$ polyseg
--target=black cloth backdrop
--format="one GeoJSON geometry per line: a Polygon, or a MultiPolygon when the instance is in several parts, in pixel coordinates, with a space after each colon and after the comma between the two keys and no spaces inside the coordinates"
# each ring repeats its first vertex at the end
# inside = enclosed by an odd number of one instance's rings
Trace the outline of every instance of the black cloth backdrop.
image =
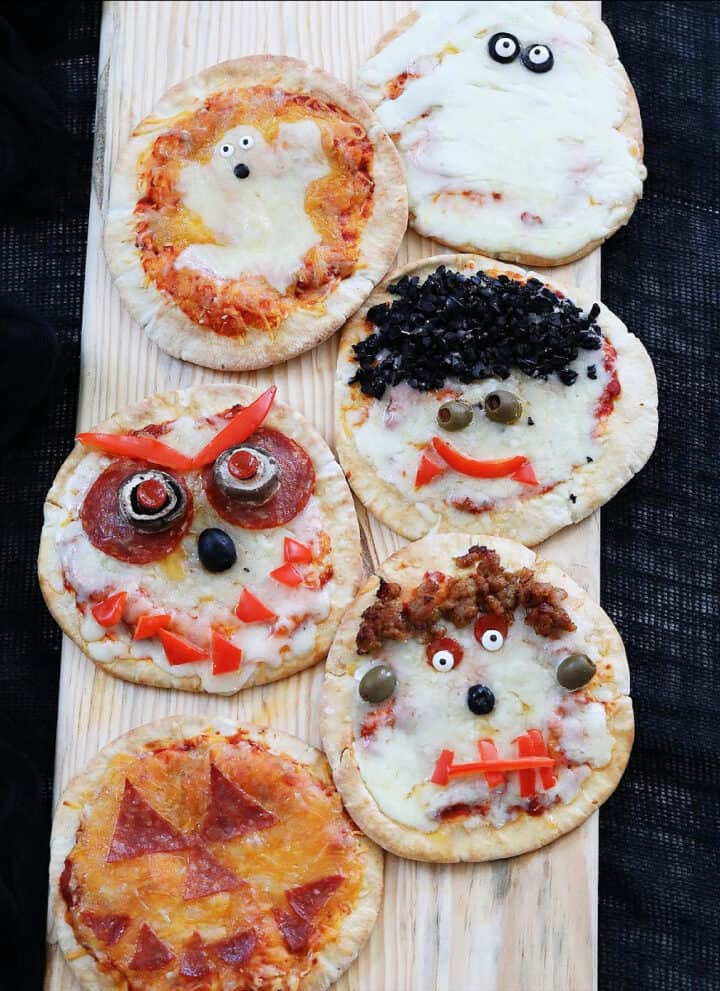
{"type": "MultiPolygon", "coordinates": [[[[608,2],[604,13],[637,91],[643,114],[649,175],[645,195],[630,224],[603,248],[603,298],[645,342],[656,364],[661,400],[661,432],[651,464],[603,511],[603,603],[625,637],[631,664],[638,733],[628,772],[600,817],[599,983],[601,991],[706,991],[720,987],[717,897],[719,703],[713,677],[718,655],[719,408],[717,291],[719,260],[719,133],[720,9],[711,2],[608,2]]],[[[0,344],[3,421],[0,425],[0,700],[0,928],[5,946],[0,963],[0,983],[8,987],[40,989],[44,961],[45,889],[60,645],[59,632],[43,606],[34,572],[43,496],[72,442],[79,374],[79,340],[100,11],[95,3],[24,2],[5,5],[0,14],[0,199],[0,344]]]]}

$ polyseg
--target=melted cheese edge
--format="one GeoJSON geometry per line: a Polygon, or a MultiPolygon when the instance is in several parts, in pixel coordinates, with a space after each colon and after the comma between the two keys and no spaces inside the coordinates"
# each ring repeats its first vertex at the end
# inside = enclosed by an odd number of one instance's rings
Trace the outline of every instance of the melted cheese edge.
{"type": "Polygon", "coordinates": [[[520,253],[555,258],[572,255],[594,240],[604,238],[625,219],[628,208],[640,194],[646,173],[637,144],[618,132],[628,110],[626,83],[620,63],[610,65],[591,49],[592,35],[581,21],[558,13],[550,0],[495,2],[434,2],[419,4],[420,18],[365,65],[359,77],[359,91],[375,109],[381,123],[395,139],[405,164],[410,206],[418,231],[456,245],[475,244],[490,253],[520,253]],[[543,75],[526,70],[519,56],[510,64],[496,63],[488,53],[488,39],[498,31],[514,33],[522,47],[535,43],[547,44],[554,54],[554,67],[543,75]],[[405,71],[415,75],[395,100],[385,98],[385,86],[405,71]]]}

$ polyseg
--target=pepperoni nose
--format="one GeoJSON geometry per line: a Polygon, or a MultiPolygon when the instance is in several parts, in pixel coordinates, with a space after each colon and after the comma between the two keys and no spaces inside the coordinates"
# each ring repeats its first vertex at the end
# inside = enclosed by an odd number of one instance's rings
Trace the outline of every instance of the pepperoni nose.
{"type": "Polygon", "coordinates": [[[234,168],[234,175],[239,179],[245,179],[250,175],[250,171],[247,165],[243,163],[238,163],[234,168]]]}

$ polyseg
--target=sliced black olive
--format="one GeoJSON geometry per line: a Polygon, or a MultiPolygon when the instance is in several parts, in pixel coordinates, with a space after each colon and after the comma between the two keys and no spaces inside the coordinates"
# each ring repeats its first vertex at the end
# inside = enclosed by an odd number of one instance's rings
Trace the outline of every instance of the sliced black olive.
{"type": "Polygon", "coordinates": [[[185,514],[186,506],[186,498],[183,489],[173,477],[161,470],[149,469],[134,474],[125,479],[118,490],[118,502],[121,513],[132,526],[143,532],[159,532],[168,528],[185,514]]]}
{"type": "Polygon", "coordinates": [[[444,429],[450,431],[457,431],[463,429],[469,425],[473,418],[473,411],[471,405],[462,400],[455,399],[443,403],[439,408],[437,414],[437,422],[444,429]]]}
{"type": "Polygon", "coordinates": [[[397,683],[397,678],[394,672],[388,665],[379,664],[372,667],[365,673],[360,682],[358,691],[360,696],[364,701],[374,703],[382,702],[392,695],[397,683]]]}
{"type": "Polygon", "coordinates": [[[214,464],[213,471],[214,480],[223,493],[229,497],[253,505],[261,505],[269,501],[276,493],[280,483],[280,468],[276,459],[263,449],[246,444],[229,449],[218,456],[214,464]]]}
{"type": "Polygon", "coordinates": [[[467,703],[468,707],[473,714],[480,715],[485,715],[489,713],[493,710],[495,703],[495,697],[493,692],[487,685],[477,684],[470,687],[467,694],[467,703]]]}
{"type": "Polygon", "coordinates": [[[522,415],[523,407],[521,399],[516,395],[506,390],[498,390],[488,394],[483,402],[486,415],[495,422],[510,424],[517,422],[522,415]]]}
{"type": "Polygon", "coordinates": [[[488,46],[489,53],[492,59],[503,64],[512,62],[517,56],[520,50],[520,45],[518,39],[512,34],[505,32],[498,32],[489,39],[488,46]]]}
{"type": "Polygon", "coordinates": [[[563,659],[558,666],[556,673],[557,680],[561,686],[569,690],[576,690],[587,684],[594,677],[596,670],[596,666],[592,660],[583,654],[573,654],[563,659]]]}
{"type": "Polygon", "coordinates": [[[246,164],[242,163],[238,163],[234,168],[234,175],[239,179],[243,179],[247,178],[250,174],[249,168],[246,164]]]}
{"type": "Polygon", "coordinates": [[[224,531],[218,528],[209,528],[202,531],[198,539],[198,556],[203,566],[210,572],[217,573],[225,571],[234,565],[237,559],[237,553],[233,539],[224,531]]]}
{"type": "Polygon", "coordinates": [[[531,71],[537,73],[544,73],[550,71],[554,64],[554,58],[552,52],[549,47],[543,44],[534,43],[527,46],[521,51],[520,55],[523,65],[531,71]]]}

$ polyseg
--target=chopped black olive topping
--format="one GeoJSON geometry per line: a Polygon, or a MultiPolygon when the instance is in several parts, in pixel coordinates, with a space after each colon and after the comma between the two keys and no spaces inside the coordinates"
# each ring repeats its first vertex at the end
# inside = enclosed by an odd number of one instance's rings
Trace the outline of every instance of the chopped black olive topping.
{"type": "Polygon", "coordinates": [[[597,379],[597,372],[596,365],[591,365],[587,366],[587,377],[593,380],[597,379]]]}
{"type": "Polygon", "coordinates": [[[569,496],[570,501],[574,504],[576,503],[577,499],[576,495],[572,493],[569,496]]]}
{"type": "Polygon", "coordinates": [[[494,278],[481,271],[468,276],[440,267],[421,283],[418,277],[405,276],[388,287],[395,300],[369,308],[365,319],[377,329],[353,347],[359,367],[350,382],[359,384],[364,394],[381,399],[387,387],[403,382],[422,392],[441,388],[449,377],[465,383],[491,378],[507,379],[513,366],[530,377],[546,380],[555,373],[565,385],[573,385],[578,374],[568,366],[578,358],[580,349],[597,351],[602,345],[602,334],[595,321],[601,310],[596,303],[587,314],[566,297],[559,297],[535,277],[521,283],[502,274],[494,278]]]}
{"type": "Polygon", "coordinates": [[[527,423],[530,427],[531,426],[535,425],[535,422],[532,417],[529,416],[527,419],[527,423]]]}
{"type": "Polygon", "coordinates": [[[594,461],[594,459],[590,456],[586,456],[586,462],[589,463],[593,463],[594,461]]]}

